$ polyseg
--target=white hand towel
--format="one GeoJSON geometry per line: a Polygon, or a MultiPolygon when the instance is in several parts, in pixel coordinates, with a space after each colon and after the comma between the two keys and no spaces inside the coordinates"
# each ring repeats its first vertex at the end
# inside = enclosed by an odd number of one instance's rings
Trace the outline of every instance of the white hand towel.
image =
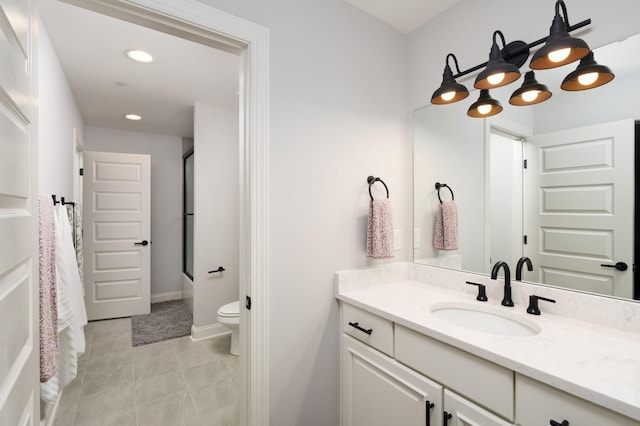
{"type": "Polygon", "coordinates": [[[449,251],[458,249],[458,223],[457,206],[454,201],[445,201],[441,203],[436,215],[433,239],[433,248],[440,250],[447,250],[449,251]]]}
{"type": "Polygon", "coordinates": [[[388,198],[382,199],[375,199],[370,202],[367,230],[367,239],[366,244],[368,257],[379,259],[384,258],[393,258],[393,226],[391,204],[388,198]]]}

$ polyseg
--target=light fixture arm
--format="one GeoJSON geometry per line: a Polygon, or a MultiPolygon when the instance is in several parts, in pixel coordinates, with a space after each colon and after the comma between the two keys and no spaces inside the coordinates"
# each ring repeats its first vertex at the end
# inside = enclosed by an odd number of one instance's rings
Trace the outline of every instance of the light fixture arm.
{"type": "MultiPolygon", "coordinates": [[[[527,50],[545,43],[549,37],[547,36],[526,45],[526,48],[519,49],[503,54],[503,59],[508,62],[512,58],[520,55],[527,50]]],[[[567,26],[567,32],[571,32],[587,26],[591,24],[591,20],[590,18],[580,22],[570,27],[566,18],[566,8],[563,1],[561,6],[565,14],[565,23],[567,26]]],[[[486,67],[488,61],[463,71],[456,70],[459,72],[453,76],[456,79],[486,67]]],[[[503,44],[504,46],[505,41],[501,32],[498,30],[493,33],[494,44],[496,40],[496,33],[499,33],[502,38],[503,44]]],[[[559,0],[556,4],[556,14],[558,14],[559,3],[563,0],[559,0]]]]}
{"type": "Polygon", "coordinates": [[[449,53],[446,58],[445,63],[446,66],[449,66],[449,59],[450,57],[453,58],[457,72],[460,73],[460,70],[456,56],[452,53],[449,53]]]}
{"type": "Polygon", "coordinates": [[[567,10],[565,5],[564,0],[557,0],[555,6],[555,14],[556,18],[553,19],[561,18],[560,17],[560,9],[561,7],[563,13],[565,26],[568,33],[570,28],[570,27],[567,10]]]}
{"type": "Polygon", "coordinates": [[[493,34],[493,44],[497,46],[497,43],[496,36],[499,35],[502,42],[502,46],[503,48],[507,46],[506,45],[505,39],[503,34],[500,30],[496,30],[493,34]]]}

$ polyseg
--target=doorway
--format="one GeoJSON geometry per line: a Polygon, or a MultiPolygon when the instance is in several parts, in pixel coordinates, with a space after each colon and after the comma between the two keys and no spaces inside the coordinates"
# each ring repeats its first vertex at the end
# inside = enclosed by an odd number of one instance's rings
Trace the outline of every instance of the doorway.
{"type": "Polygon", "coordinates": [[[114,0],[73,0],[69,3],[110,16],[164,32],[238,55],[241,59],[240,120],[241,124],[240,147],[240,276],[239,283],[241,300],[246,309],[241,310],[241,361],[243,373],[241,380],[241,425],[268,425],[268,362],[267,341],[268,320],[266,300],[267,276],[267,240],[266,213],[267,209],[268,91],[268,33],[266,29],[194,1],[160,3],[152,0],[135,0],[124,3],[114,0]],[[221,28],[226,29],[222,35],[221,28]]]}

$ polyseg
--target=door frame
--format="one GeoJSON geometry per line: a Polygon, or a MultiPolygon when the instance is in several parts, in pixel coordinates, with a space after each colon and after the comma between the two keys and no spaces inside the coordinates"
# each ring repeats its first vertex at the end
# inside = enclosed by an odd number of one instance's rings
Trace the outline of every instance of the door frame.
{"type": "Polygon", "coordinates": [[[250,316],[248,310],[241,310],[241,387],[240,424],[254,426],[269,425],[268,295],[267,254],[268,240],[267,217],[268,193],[269,91],[269,32],[266,28],[194,0],[63,0],[59,0],[90,10],[157,30],[238,55],[241,60],[240,83],[240,260],[239,292],[242,303],[248,296],[252,300],[250,316]]]}

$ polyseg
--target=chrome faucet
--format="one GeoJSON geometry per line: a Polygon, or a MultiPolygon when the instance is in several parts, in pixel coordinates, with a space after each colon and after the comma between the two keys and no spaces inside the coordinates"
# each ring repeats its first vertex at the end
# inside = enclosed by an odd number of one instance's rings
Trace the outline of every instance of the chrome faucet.
{"type": "Polygon", "coordinates": [[[525,263],[526,263],[528,272],[529,271],[533,271],[533,268],[531,260],[528,257],[524,256],[519,259],[517,263],[515,276],[515,280],[517,281],[521,281],[522,279],[522,269],[525,263]]]}
{"type": "Polygon", "coordinates": [[[498,261],[493,267],[491,274],[491,279],[496,280],[499,272],[500,268],[504,268],[504,294],[503,299],[501,303],[504,306],[514,306],[511,296],[510,274],[510,270],[507,263],[503,261],[498,261]]]}

